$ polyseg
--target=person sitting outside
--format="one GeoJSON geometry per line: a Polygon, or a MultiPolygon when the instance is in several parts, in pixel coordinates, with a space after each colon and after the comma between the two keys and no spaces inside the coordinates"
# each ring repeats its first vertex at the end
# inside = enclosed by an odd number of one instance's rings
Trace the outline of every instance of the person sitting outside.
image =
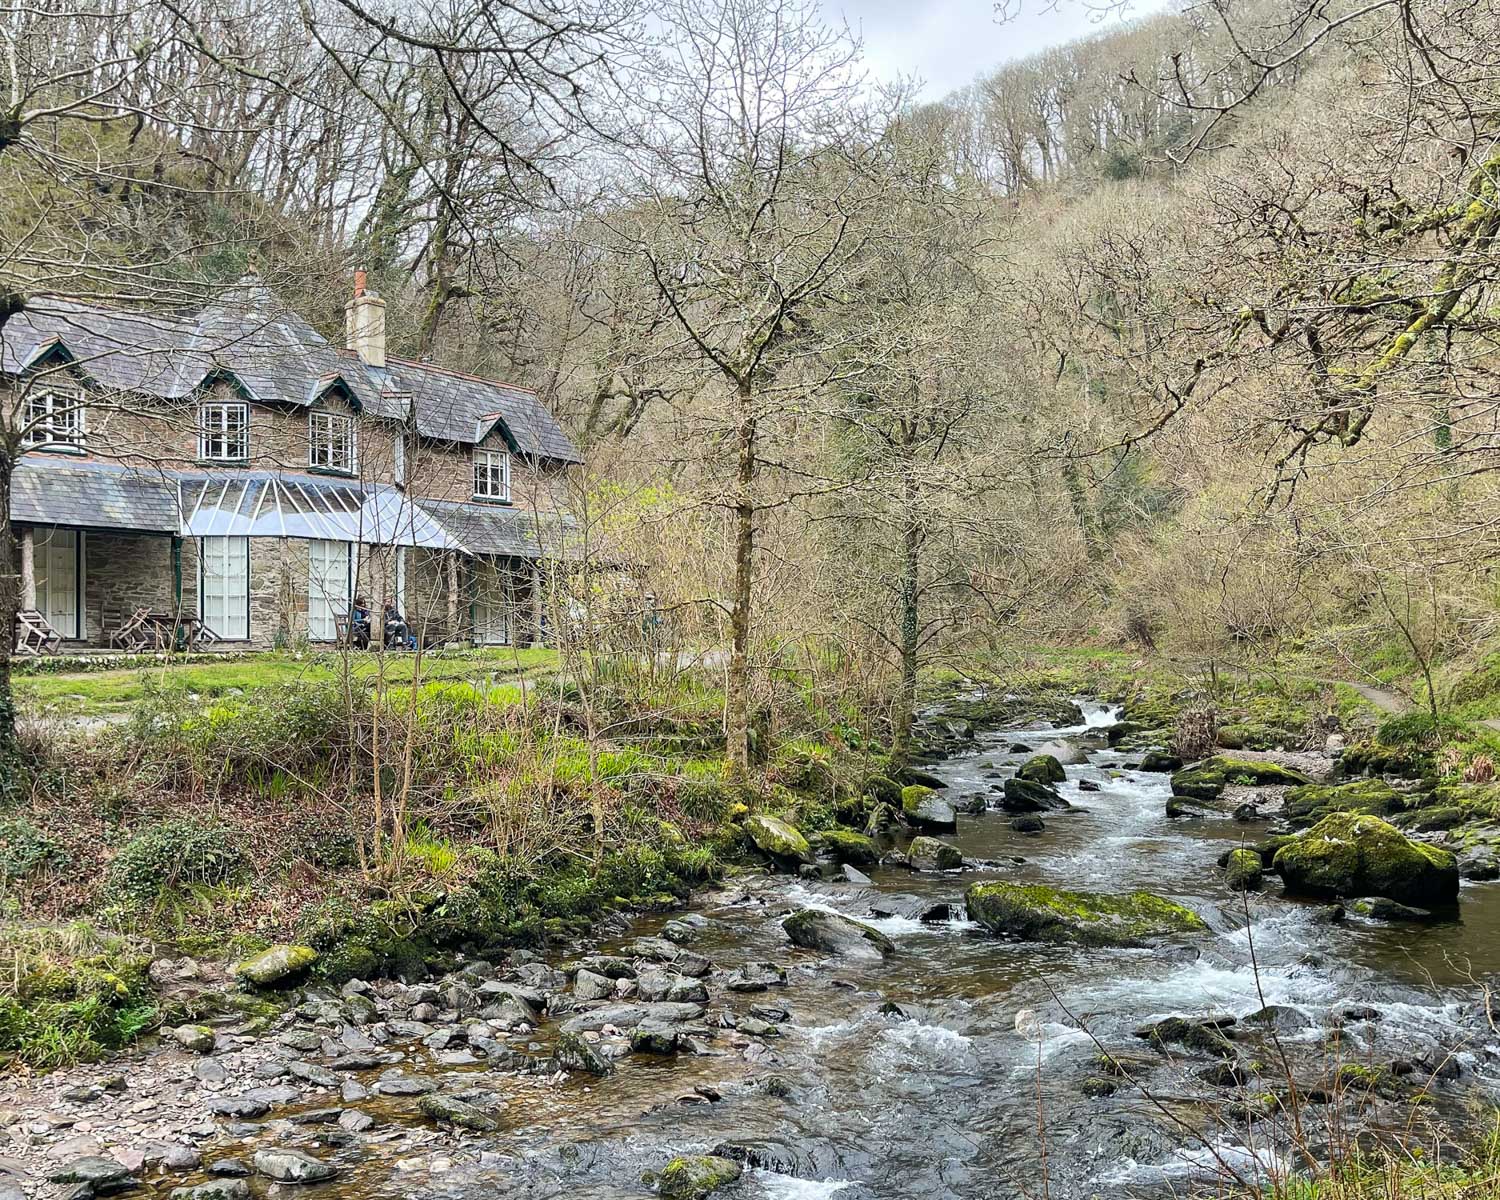
{"type": "Polygon", "coordinates": [[[368,649],[371,637],[371,612],[364,597],[356,596],[352,602],[350,618],[350,642],[353,647],[359,649],[368,649]]]}
{"type": "Polygon", "coordinates": [[[387,601],[384,609],[385,643],[389,648],[415,649],[415,639],[410,633],[407,623],[394,604],[395,603],[387,601]]]}

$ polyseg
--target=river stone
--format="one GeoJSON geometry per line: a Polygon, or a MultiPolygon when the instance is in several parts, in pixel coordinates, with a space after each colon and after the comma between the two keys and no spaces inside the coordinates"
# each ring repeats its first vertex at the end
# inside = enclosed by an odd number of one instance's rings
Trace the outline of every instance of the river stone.
{"type": "Polygon", "coordinates": [[[953,832],[957,827],[956,814],[952,805],[937,795],[932,788],[919,784],[913,784],[904,788],[902,794],[902,812],[907,822],[919,828],[929,828],[940,831],[953,832]]]}
{"type": "Polygon", "coordinates": [[[1328,816],[1292,842],[1278,850],[1272,864],[1289,892],[1318,896],[1341,897],[1382,896],[1403,904],[1421,907],[1445,907],[1457,903],[1459,882],[1457,860],[1452,853],[1406,838],[1398,829],[1377,817],[1352,813],[1338,813],[1328,816]]]}
{"type": "Polygon", "coordinates": [[[62,1184],[79,1184],[99,1194],[125,1190],[135,1187],[137,1182],[131,1170],[116,1159],[95,1155],[86,1155],[72,1160],[47,1177],[50,1182],[62,1184]]]}
{"type": "Polygon", "coordinates": [[[169,1194],[171,1200],[250,1200],[252,1193],[247,1183],[242,1178],[216,1180],[201,1184],[174,1188],[169,1194]]]}
{"type": "Polygon", "coordinates": [[[317,1183],[333,1178],[338,1174],[338,1167],[297,1150],[287,1149],[256,1150],[252,1159],[255,1170],[262,1175],[281,1183],[317,1183]]]}
{"type": "Polygon", "coordinates": [[[932,837],[920,836],[913,840],[908,850],[908,863],[914,869],[924,871],[947,871],[960,869],[964,865],[961,851],[951,844],[932,837]]]}
{"type": "Polygon", "coordinates": [[[1020,778],[1012,778],[1004,781],[1001,808],[1013,814],[1023,814],[1048,811],[1068,807],[1067,803],[1051,786],[1020,778]]]}
{"type": "Polygon", "coordinates": [[[1436,919],[1434,914],[1427,910],[1404,905],[1384,897],[1376,897],[1366,900],[1357,900],[1350,904],[1349,910],[1361,916],[1388,922],[1429,923],[1436,919]]]}
{"type": "Polygon", "coordinates": [[[623,978],[634,978],[637,972],[631,960],[619,956],[605,955],[589,955],[582,960],[582,967],[612,980],[623,978]]]}
{"type": "Polygon", "coordinates": [[[866,835],[849,829],[837,828],[820,832],[816,837],[818,848],[841,864],[871,865],[879,861],[879,850],[873,839],[866,835]]]}
{"type": "Polygon", "coordinates": [[[737,992],[763,992],[774,986],[784,986],[787,981],[786,971],[773,962],[749,962],[735,969],[728,977],[725,985],[729,990],[737,992]]]}
{"type": "Polygon", "coordinates": [[[810,862],[812,858],[811,849],[805,837],[795,828],[781,819],[764,814],[754,814],[744,820],[744,830],[758,850],[774,859],[782,861],[810,862]]]}
{"type": "Polygon", "coordinates": [[[246,1096],[219,1097],[209,1100],[207,1106],[210,1111],[218,1115],[236,1119],[252,1119],[268,1113],[272,1104],[264,1099],[246,1096]]]}
{"type": "Polygon", "coordinates": [[[673,1026],[646,1020],[632,1031],[630,1037],[630,1046],[634,1052],[658,1055],[668,1055],[676,1053],[680,1039],[680,1031],[673,1026]]]}
{"type": "Polygon", "coordinates": [[[576,1032],[562,1032],[558,1037],[554,1050],[554,1057],[559,1066],[566,1070],[602,1076],[608,1075],[614,1067],[576,1032]]]}
{"type": "Polygon", "coordinates": [[[580,969],[574,979],[574,994],[578,999],[586,1001],[604,999],[612,995],[614,991],[614,985],[611,979],[586,969],[580,969]]]}
{"type": "Polygon", "coordinates": [[[209,1026],[190,1024],[175,1027],[171,1031],[172,1038],[185,1049],[200,1055],[207,1055],[213,1052],[217,1039],[215,1032],[209,1026]]]}
{"type": "Polygon", "coordinates": [[[1191,910],[1148,892],[1118,894],[1073,892],[1039,885],[1019,885],[1004,881],[970,885],[964,896],[970,918],[992,934],[1028,941],[1107,947],[1134,947],[1144,945],[1148,939],[1183,933],[1207,931],[1207,925],[1191,910]]]}
{"type": "Polygon", "coordinates": [[[1018,768],[1015,774],[1017,778],[1045,785],[1063,782],[1066,778],[1066,773],[1063,765],[1054,754],[1039,754],[1029,759],[1018,768]]]}
{"type": "Polygon", "coordinates": [[[1173,795],[1204,801],[1216,800],[1231,783],[1252,786],[1288,785],[1294,787],[1311,783],[1310,779],[1300,772],[1268,761],[1236,758],[1218,755],[1173,774],[1171,780],[1173,795]]]}
{"type": "Polygon", "coordinates": [[[706,1011],[701,1004],[659,1002],[650,1004],[618,1004],[608,1005],[571,1016],[562,1023],[561,1029],[568,1034],[602,1030],[608,1025],[624,1030],[633,1029],[648,1020],[671,1024],[684,1024],[700,1020],[706,1011]]]}
{"type": "Polygon", "coordinates": [[[658,1194],[666,1200],[702,1200],[718,1189],[739,1179],[743,1169],[739,1163],[727,1158],[708,1155],[674,1157],[658,1175],[658,1194]]]}
{"type": "Polygon", "coordinates": [[[420,1112],[433,1121],[477,1132],[496,1132],[499,1128],[499,1122],[491,1113],[473,1103],[452,1097],[439,1095],[427,1095],[422,1098],[418,1106],[420,1112]]]}
{"type": "Polygon", "coordinates": [[[705,1003],[708,999],[708,992],[701,980],[687,977],[666,970],[652,970],[643,972],[637,977],[638,993],[641,999],[648,1002],[664,1001],[673,1002],[692,1002],[705,1003]]]}
{"type": "Polygon", "coordinates": [[[1236,1056],[1234,1046],[1214,1022],[1170,1017],[1137,1029],[1134,1035],[1159,1049],[1165,1049],[1170,1045],[1177,1045],[1191,1051],[1229,1058],[1236,1056]]]}
{"type": "Polygon", "coordinates": [[[1262,860],[1260,855],[1253,850],[1244,848],[1238,848],[1229,852],[1225,867],[1225,884],[1230,890],[1239,892],[1259,890],[1262,880],[1262,860]]]}
{"type": "Polygon", "coordinates": [[[1184,764],[1181,758],[1168,752],[1160,750],[1150,750],[1142,758],[1139,770],[1151,773],[1171,773],[1181,770],[1184,764]]]}
{"type": "Polygon", "coordinates": [[[883,934],[872,927],[839,914],[823,910],[805,909],[786,918],[781,925],[793,944],[806,948],[853,958],[880,959],[895,952],[895,945],[883,934]]]}
{"type": "Polygon", "coordinates": [[[1043,820],[1040,816],[1033,814],[1023,814],[1012,818],[1009,823],[1009,827],[1016,832],[1026,834],[1038,834],[1045,831],[1045,825],[1043,820]]]}
{"type": "Polygon", "coordinates": [[[307,969],[318,959],[318,952],[310,947],[286,944],[278,944],[255,956],[238,964],[234,970],[235,976],[258,987],[278,983],[307,969]]]}

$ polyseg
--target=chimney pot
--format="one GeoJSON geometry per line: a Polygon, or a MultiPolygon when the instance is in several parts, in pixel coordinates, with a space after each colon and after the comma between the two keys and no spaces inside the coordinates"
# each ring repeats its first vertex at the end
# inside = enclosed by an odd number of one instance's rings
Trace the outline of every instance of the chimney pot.
{"type": "Polygon", "coordinates": [[[361,296],[365,293],[367,285],[367,272],[363,269],[357,269],[354,274],[354,296],[357,297],[361,296]]]}

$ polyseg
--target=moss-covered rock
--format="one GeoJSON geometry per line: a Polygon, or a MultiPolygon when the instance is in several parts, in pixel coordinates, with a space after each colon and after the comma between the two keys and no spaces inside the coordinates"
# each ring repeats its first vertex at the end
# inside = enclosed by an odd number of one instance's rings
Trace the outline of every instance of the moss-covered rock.
{"type": "Polygon", "coordinates": [[[1295,788],[1286,794],[1282,814],[1295,826],[1311,825],[1336,812],[1351,812],[1387,818],[1404,809],[1404,798],[1383,780],[1370,779],[1340,784],[1307,784],[1295,788]]]}
{"type": "Polygon", "coordinates": [[[422,1114],[435,1122],[477,1132],[493,1132],[499,1130],[499,1122],[494,1114],[474,1103],[453,1097],[430,1093],[419,1100],[418,1107],[422,1114]]]}
{"type": "Polygon", "coordinates": [[[936,794],[932,788],[917,784],[903,787],[901,806],[903,815],[907,822],[917,827],[951,832],[956,829],[956,813],[952,805],[936,794]]]}
{"type": "Polygon", "coordinates": [[[1462,808],[1455,806],[1436,806],[1424,808],[1416,812],[1405,815],[1400,824],[1414,832],[1433,832],[1451,829],[1464,823],[1469,817],[1462,808]]]}
{"type": "Polygon", "coordinates": [[[298,945],[278,944],[238,964],[234,970],[235,975],[242,980],[256,986],[269,986],[294,977],[312,966],[319,958],[318,952],[311,947],[298,945]]]}
{"type": "Polygon", "coordinates": [[[1218,1026],[1211,1022],[1185,1019],[1181,1017],[1170,1017],[1136,1029],[1135,1035],[1158,1049],[1164,1050],[1173,1044],[1192,1051],[1225,1058],[1235,1057],[1233,1045],[1218,1026]]]}
{"type": "Polygon", "coordinates": [[[1292,742],[1294,734],[1280,727],[1248,722],[1225,724],[1218,729],[1217,743],[1223,749],[1259,751],[1271,750],[1286,746],[1292,742]]]}
{"type": "Polygon", "coordinates": [[[1418,778],[1430,772],[1434,763],[1430,751],[1414,746],[1391,746],[1373,740],[1347,746],[1338,761],[1338,772],[1345,777],[1386,775],[1404,778],[1418,778]]]}
{"type": "Polygon", "coordinates": [[[1049,811],[1068,807],[1067,802],[1050,786],[1030,780],[1014,777],[1004,781],[1001,807],[1007,812],[1018,814],[1049,811]]]}
{"type": "Polygon", "coordinates": [[[1262,858],[1256,851],[1246,848],[1238,848],[1229,852],[1225,866],[1225,884],[1231,891],[1248,891],[1257,890],[1261,887],[1263,867],[1262,858]]]}
{"type": "Polygon", "coordinates": [[[795,862],[810,862],[812,858],[811,848],[805,837],[794,827],[781,819],[764,814],[755,814],[744,819],[743,827],[747,835],[758,850],[774,859],[795,862]]]}
{"type": "Polygon", "coordinates": [[[782,922],[782,928],[794,945],[855,958],[878,959],[894,953],[896,948],[889,938],[872,927],[839,914],[819,909],[806,909],[791,915],[782,922]]]}
{"type": "Polygon", "coordinates": [[[1338,813],[1328,816],[1292,842],[1278,850],[1272,864],[1289,892],[1328,897],[1383,896],[1404,904],[1426,907],[1448,906],[1457,902],[1459,877],[1456,857],[1450,852],[1409,839],[1398,829],[1377,817],[1354,813],[1338,813]]]}
{"type": "Polygon", "coordinates": [[[879,858],[879,849],[871,837],[848,828],[837,828],[822,831],[814,836],[819,849],[839,862],[857,865],[869,865],[877,862],[879,858]]]}
{"type": "Polygon", "coordinates": [[[1143,756],[1139,769],[1146,772],[1155,773],[1169,773],[1179,771],[1184,765],[1182,759],[1176,755],[1157,749],[1152,749],[1143,756]]]}
{"type": "Polygon", "coordinates": [[[613,1065],[576,1032],[568,1031],[560,1034],[554,1048],[554,1058],[558,1065],[567,1071],[603,1076],[612,1073],[613,1065]]]}
{"type": "Polygon", "coordinates": [[[707,1155],[675,1157],[664,1167],[655,1180],[659,1195],[666,1200],[703,1200],[716,1190],[738,1180],[744,1170],[740,1164],[731,1159],[707,1155]]]}
{"type": "Polygon", "coordinates": [[[1057,757],[1051,754],[1038,754],[1027,760],[1016,772],[1017,778],[1044,785],[1062,782],[1066,779],[1065,769],[1057,757]]]}
{"type": "Polygon", "coordinates": [[[991,882],[971,885],[964,896],[970,918],[992,934],[1028,941],[1110,947],[1141,946],[1151,939],[1175,934],[1206,931],[1206,923],[1188,908],[1148,892],[1118,894],[1074,892],[1038,885],[991,882]]]}
{"type": "Polygon", "coordinates": [[[1272,762],[1217,755],[1173,774],[1171,782],[1174,795],[1207,801],[1216,800],[1230,784],[1251,786],[1305,785],[1311,782],[1307,775],[1272,762]]]}
{"type": "Polygon", "coordinates": [[[908,849],[908,863],[913,869],[927,871],[940,871],[957,870],[963,867],[963,856],[958,848],[946,842],[927,836],[921,836],[914,839],[908,849]]]}

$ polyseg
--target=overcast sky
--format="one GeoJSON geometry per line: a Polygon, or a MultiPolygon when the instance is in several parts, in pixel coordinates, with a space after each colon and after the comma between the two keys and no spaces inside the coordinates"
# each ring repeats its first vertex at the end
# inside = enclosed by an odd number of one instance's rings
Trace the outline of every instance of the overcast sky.
{"type": "MultiPolygon", "coordinates": [[[[921,97],[933,101],[971,82],[974,77],[1006,61],[1110,27],[1123,18],[1116,16],[1101,21],[1079,0],[1061,0],[1055,11],[1047,11],[1047,0],[1024,0],[1021,14],[1004,22],[996,21],[992,0],[819,0],[829,21],[845,21],[864,42],[867,66],[879,78],[916,75],[925,83],[921,97]]],[[[1165,7],[1169,0],[1134,0],[1123,19],[1145,15],[1165,7]]]]}

